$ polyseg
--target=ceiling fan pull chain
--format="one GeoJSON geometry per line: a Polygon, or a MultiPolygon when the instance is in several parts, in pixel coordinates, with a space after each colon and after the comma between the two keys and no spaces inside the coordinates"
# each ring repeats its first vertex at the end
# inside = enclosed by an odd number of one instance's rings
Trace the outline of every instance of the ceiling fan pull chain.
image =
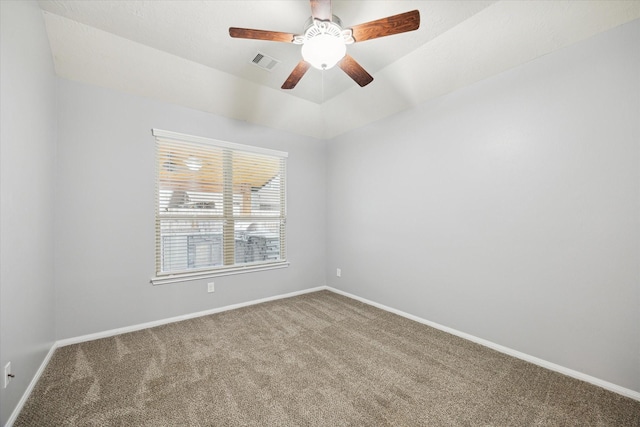
{"type": "Polygon", "coordinates": [[[301,50],[302,59],[294,69],[282,86],[282,89],[293,89],[311,66],[323,71],[322,84],[322,101],[324,101],[324,70],[337,65],[362,88],[373,81],[373,77],[354,59],[346,53],[346,46],[357,42],[374,39],[416,30],[420,27],[420,16],[419,9],[383,18],[346,28],[342,28],[342,21],[336,16],[332,14],[332,0],[310,0],[312,17],[308,20],[303,34],[299,34],[234,27],[229,28],[230,37],[291,43],[302,45],[301,50]]]}
{"type": "Polygon", "coordinates": [[[322,103],[324,103],[325,97],[325,88],[324,90],[325,74],[326,70],[324,69],[322,70],[321,89],[321,97],[322,103]]]}

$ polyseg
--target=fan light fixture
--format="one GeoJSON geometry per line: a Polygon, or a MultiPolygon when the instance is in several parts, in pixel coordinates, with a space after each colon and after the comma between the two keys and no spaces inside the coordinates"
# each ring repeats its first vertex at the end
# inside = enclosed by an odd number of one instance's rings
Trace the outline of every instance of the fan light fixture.
{"type": "Polygon", "coordinates": [[[364,87],[373,81],[373,77],[351,56],[346,51],[346,45],[416,30],[420,27],[420,11],[416,10],[390,16],[343,29],[342,23],[338,17],[332,14],[332,0],[310,0],[311,12],[311,17],[307,20],[303,34],[297,35],[293,33],[236,27],[229,27],[229,35],[234,38],[262,40],[302,45],[301,50],[302,57],[280,88],[288,90],[294,89],[300,80],[311,67],[322,70],[330,69],[336,65],[360,86],[364,87]]]}
{"type": "Polygon", "coordinates": [[[311,25],[305,30],[304,35],[294,37],[294,43],[303,45],[301,51],[303,59],[317,69],[324,70],[334,67],[346,55],[346,45],[354,42],[351,30],[344,30],[340,27],[338,18],[334,16],[334,20],[338,22],[325,21],[314,19],[311,25]]]}
{"type": "Polygon", "coordinates": [[[202,160],[193,156],[189,156],[185,161],[185,163],[188,168],[189,169],[193,171],[197,171],[201,169],[202,165],[202,160]]]}
{"type": "Polygon", "coordinates": [[[346,53],[346,47],[342,39],[326,34],[322,34],[307,41],[301,48],[302,57],[314,67],[318,69],[329,69],[336,65],[338,61],[342,59],[346,53]]]}

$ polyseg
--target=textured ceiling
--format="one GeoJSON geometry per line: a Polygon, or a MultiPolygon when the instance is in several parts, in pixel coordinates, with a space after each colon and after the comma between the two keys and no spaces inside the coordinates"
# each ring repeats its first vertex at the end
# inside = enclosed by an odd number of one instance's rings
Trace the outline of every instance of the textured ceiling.
{"type": "Polygon", "coordinates": [[[329,138],[495,74],[629,21],[640,17],[640,1],[375,1],[333,1],[333,13],[340,17],[346,27],[414,9],[421,10],[421,27],[417,31],[359,43],[348,47],[348,52],[375,77],[374,82],[361,89],[337,67],[324,72],[311,68],[294,90],[284,91],[279,88],[300,58],[300,47],[293,44],[229,38],[228,27],[233,26],[300,33],[311,12],[307,1],[120,1],[40,1],[58,75],[65,78],[129,92],[258,124],[320,138],[329,138]],[[282,61],[271,71],[262,70],[250,62],[258,51],[282,61]]]}

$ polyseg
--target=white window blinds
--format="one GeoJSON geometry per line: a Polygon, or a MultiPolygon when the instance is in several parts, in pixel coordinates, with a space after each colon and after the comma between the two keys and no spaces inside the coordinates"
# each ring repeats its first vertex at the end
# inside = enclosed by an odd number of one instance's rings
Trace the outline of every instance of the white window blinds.
{"type": "Polygon", "coordinates": [[[287,153],[154,129],[157,153],[156,224],[156,277],[151,282],[185,280],[281,266],[286,266],[286,163],[287,153]]]}

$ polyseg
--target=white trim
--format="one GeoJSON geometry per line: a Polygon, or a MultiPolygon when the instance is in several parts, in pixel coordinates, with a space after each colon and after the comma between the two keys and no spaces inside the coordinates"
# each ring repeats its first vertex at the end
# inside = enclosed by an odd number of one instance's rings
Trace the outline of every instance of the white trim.
{"type": "Polygon", "coordinates": [[[21,411],[23,407],[48,364],[53,354],[58,347],[58,342],[54,342],[39,367],[31,381],[14,409],[5,426],[6,427],[11,427],[16,420],[21,411]]]}
{"type": "Polygon", "coordinates": [[[64,339],[57,341],[57,346],[60,347],[94,340],[136,331],[181,321],[218,313],[226,311],[267,302],[301,295],[327,289],[326,286],[321,286],[303,290],[250,301],[207,310],[153,321],[129,326],[100,332],[81,336],[64,339]]]}
{"type": "Polygon", "coordinates": [[[451,334],[476,343],[500,352],[576,379],[584,381],[635,400],[640,401],[640,392],[635,391],[571,369],[527,354],[457,330],[416,316],[340,290],[327,286],[326,289],[336,293],[359,301],[364,303],[401,316],[432,327],[451,334]]]}
{"type": "Polygon", "coordinates": [[[288,267],[290,263],[286,261],[283,262],[254,265],[239,265],[227,268],[223,268],[214,270],[210,270],[194,273],[177,273],[154,277],[150,280],[153,285],[158,285],[181,282],[202,279],[239,274],[251,272],[262,271],[284,268],[288,267]]]}
{"type": "Polygon", "coordinates": [[[288,158],[288,152],[281,151],[247,145],[218,140],[209,138],[185,134],[153,128],[152,131],[153,136],[178,141],[190,142],[200,144],[209,145],[243,151],[276,156],[284,158],[288,158]]]}
{"type": "Polygon", "coordinates": [[[57,348],[65,346],[149,328],[175,322],[222,312],[270,301],[287,298],[323,290],[327,290],[342,295],[420,323],[424,324],[506,354],[542,367],[592,384],[635,400],[640,402],[640,393],[597,378],[544,360],[474,336],[407,313],[349,293],[329,286],[319,286],[313,288],[236,304],[194,313],[159,320],[72,338],[59,340],[54,343],[14,410],[5,427],[11,427],[17,418],[25,403],[57,348]]]}

